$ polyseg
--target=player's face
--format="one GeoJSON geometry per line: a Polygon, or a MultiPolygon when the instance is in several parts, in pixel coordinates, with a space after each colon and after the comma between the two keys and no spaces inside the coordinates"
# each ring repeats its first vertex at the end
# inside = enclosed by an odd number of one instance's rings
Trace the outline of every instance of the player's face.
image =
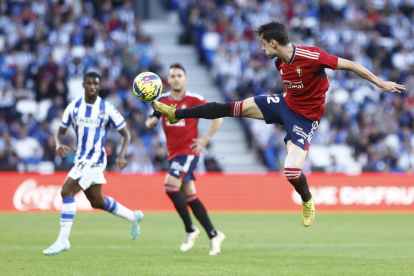
{"type": "Polygon", "coordinates": [[[94,97],[97,96],[101,87],[101,84],[99,78],[87,77],[83,83],[83,86],[85,90],[85,94],[90,97],[94,97]]]}
{"type": "Polygon", "coordinates": [[[168,82],[172,90],[178,92],[184,90],[186,82],[187,82],[187,78],[183,70],[179,68],[172,68],[171,70],[170,68],[168,82]]]}
{"type": "Polygon", "coordinates": [[[265,51],[267,56],[271,59],[277,57],[277,51],[275,49],[275,44],[274,40],[272,40],[269,42],[268,42],[264,39],[261,37],[260,41],[261,39],[262,50],[265,51]]]}

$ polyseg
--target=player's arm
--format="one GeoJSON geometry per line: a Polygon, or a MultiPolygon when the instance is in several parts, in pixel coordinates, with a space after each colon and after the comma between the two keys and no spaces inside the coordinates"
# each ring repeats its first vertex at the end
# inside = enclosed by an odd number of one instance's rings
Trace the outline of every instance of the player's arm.
{"type": "Polygon", "coordinates": [[[157,125],[159,121],[161,114],[156,111],[154,111],[153,115],[148,118],[147,119],[145,123],[146,128],[149,130],[153,130],[157,125]]]}
{"type": "Polygon", "coordinates": [[[63,144],[63,140],[68,128],[69,128],[72,122],[72,118],[71,113],[73,108],[73,104],[71,102],[65,109],[63,113],[62,119],[58,131],[55,136],[56,152],[59,156],[63,158],[65,157],[68,150],[70,150],[70,146],[69,148],[68,146],[63,144]]]}
{"type": "Polygon", "coordinates": [[[120,170],[126,167],[127,163],[127,162],[125,159],[125,157],[126,151],[131,139],[131,137],[130,133],[127,128],[125,124],[125,127],[122,128],[118,130],[122,137],[123,138],[122,141],[121,149],[116,159],[116,164],[120,170]]]}
{"type": "Polygon", "coordinates": [[[70,150],[70,146],[69,148],[68,146],[63,144],[63,140],[65,135],[67,131],[67,128],[60,126],[58,131],[55,136],[56,152],[59,156],[63,158],[65,157],[68,150],[70,150]]]}
{"type": "Polygon", "coordinates": [[[346,59],[338,58],[338,62],[337,69],[342,70],[347,70],[352,71],[361,77],[371,82],[381,89],[385,92],[393,93],[394,92],[401,93],[401,91],[406,89],[404,85],[401,85],[394,82],[388,81],[384,81],[380,79],[359,63],[346,59]]]}
{"type": "Polygon", "coordinates": [[[223,118],[218,118],[213,120],[209,130],[206,135],[202,137],[197,139],[193,139],[194,142],[190,147],[194,153],[199,153],[208,143],[219,128],[221,125],[223,121],[223,118]]]}

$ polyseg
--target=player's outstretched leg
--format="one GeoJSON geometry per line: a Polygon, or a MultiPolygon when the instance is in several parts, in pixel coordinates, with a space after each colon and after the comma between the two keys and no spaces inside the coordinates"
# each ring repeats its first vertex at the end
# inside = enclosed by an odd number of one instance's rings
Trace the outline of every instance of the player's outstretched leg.
{"type": "Polygon", "coordinates": [[[165,184],[165,190],[167,194],[173,203],[185,226],[186,235],[184,241],[180,247],[180,250],[184,252],[190,250],[193,246],[200,233],[199,229],[193,225],[190,214],[188,210],[188,205],[185,196],[181,192],[179,187],[173,185],[165,184]]]}
{"type": "Polygon", "coordinates": [[[180,121],[180,119],[187,118],[198,118],[213,119],[225,117],[241,117],[243,108],[243,101],[230,103],[219,103],[213,102],[189,108],[183,109],[177,109],[174,107],[168,106],[160,102],[156,101],[152,101],[151,106],[152,104],[153,109],[165,115],[170,123],[174,124],[180,121]]]}
{"type": "Polygon", "coordinates": [[[69,177],[68,177],[64,184],[62,188],[61,195],[63,200],[60,223],[61,227],[59,235],[55,243],[54,243],[48,248],[42,251],[46,255],[56,255],[61,252],[68,251],[70,248],[69,237],[75,214],[76,214],[76,205],[74,197],[81,189],[77,181],[69,177]]]}
{"type": "Polygon", "coordinates": [[[186,196],[187,201],[193,212],[196,217],[207,233],[210,239],[210,243],[211,249],[209,253],[211,255],[216,255],[221,252],[221,244],[226,237],[222,232],[216,230],[213,225],[208,215],[207,211],[202,203],[198,198],[196,194],[186,196]]]}
{"type": "Polygon", "coordinates": [[[85,190],[85,194],[90,202],[93,208],[101,209],[106,211],[117,216],[124,218],[130,222],[131,226],[131,239],[135,240],[140,231],[140,222],[144,216],[141,211],[133,211],[127,208],[115,200],[111,197],[107,196],[103,197],[102,194],[102,184],[97,184],[99,185],[94,185],[85,190]]]}

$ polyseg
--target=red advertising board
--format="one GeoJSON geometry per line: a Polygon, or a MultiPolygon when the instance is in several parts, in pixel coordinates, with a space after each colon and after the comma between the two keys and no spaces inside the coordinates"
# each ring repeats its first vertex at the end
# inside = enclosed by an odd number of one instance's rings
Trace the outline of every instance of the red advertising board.
{"type": "MultiPolygon", "coordinates": [[[[330,212],[414,212],[414,175],[408,174],[374,174],[368,173],[355,176],[349,176],[342,174],[332,174],[312,173],[307,176],[308,181],[315,196],[317,211],[330,212]]],[[[233,174],[209,173],[198,176],[196,183],[198,196],[210,211],[215,212],[299,212],[301,208],[300,198],[282,174],[275,173],[257,174],[233,174]]],[[[50,175],[10,173],[0,173],[0,212],[59,211],[61,207],[60,189],[66,177],[66,173],[57,173],[50,175]]],[[[173,206],[164,192],[164,173],[149,175],[108,173],[104,175],[108,182],[103,188],[105,195],[110,195],[124,205],[132,209],[140,209],[144,211],[167,212],[173,211],[173,206]]],[[[77,206],[79,211],[93,210],[84,195],[81,191],[76,197],[77,206]]]]}

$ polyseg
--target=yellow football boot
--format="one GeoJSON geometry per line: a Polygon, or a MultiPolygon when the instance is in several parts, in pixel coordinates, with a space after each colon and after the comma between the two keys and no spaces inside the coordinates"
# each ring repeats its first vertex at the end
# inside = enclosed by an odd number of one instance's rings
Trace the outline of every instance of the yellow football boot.
{"type": "Polygon", "coordinates": [[[302,202],[302,220],[303,224],[305,227],[309,227],[313,222],[315,217],[315,209],[314,198],[313,193],[311,199],[307,202],[302,202]]]}
{"type": "Polygon", "coordinates": [[[153,109],[165,115],[168,120],[171,124],[175,124],[179,122],[181,120],[177,118],[176,119],[175,114],[176,108],[173,106],[169,106],[162,103],[158,101],[155,100],[151,102],[153,109]]]}

